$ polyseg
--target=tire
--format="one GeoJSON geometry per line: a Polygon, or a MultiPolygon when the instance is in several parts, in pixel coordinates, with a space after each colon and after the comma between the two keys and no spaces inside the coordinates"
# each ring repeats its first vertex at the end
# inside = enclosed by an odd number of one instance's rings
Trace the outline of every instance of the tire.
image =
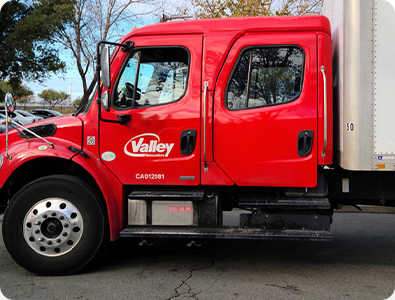
{"type": "Polygon", "coordinates": [[[86,182],[76,177],[65,175],[55,175],[41,178],[30,183],[21,189],[12,199],[3,217],[3,236],[5,245],[9,253],[18,264],[31,272],[42,275],[65,275],[74,273],[82,268],[94,257],[102,242],[104,231],[104,221],[103,214],[94,191],[86,182]]]}

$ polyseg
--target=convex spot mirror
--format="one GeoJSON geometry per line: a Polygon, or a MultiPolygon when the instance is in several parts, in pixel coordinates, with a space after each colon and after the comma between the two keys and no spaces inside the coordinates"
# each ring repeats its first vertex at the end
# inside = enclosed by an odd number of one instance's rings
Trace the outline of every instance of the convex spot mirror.
{"type": "Polygon", "coordinates": [[[109,91],[105,91],[102,96],[101,99],[101,104],[103,109],[107,111],[109,111],[109,91]]]}
{"type": "Polygon", "coordinates": [[[13,113],[15,109],[15,101],[11,93],[7,93],[5,97],[5,108],[9,111],[7,112],[13,113]]]}
{"type": "Polygon", "coordinates": [[[101,62],[102,78],[103,84],[106,89],[110,89],[111,87],[110,67],[110,54],[109,47],[104,47],[103,50],[101,58],[101,62]]]}

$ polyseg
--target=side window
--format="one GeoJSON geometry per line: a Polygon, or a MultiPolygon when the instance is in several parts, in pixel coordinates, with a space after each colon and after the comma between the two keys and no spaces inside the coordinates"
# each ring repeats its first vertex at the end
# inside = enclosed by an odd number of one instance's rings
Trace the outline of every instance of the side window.
{"type": "Polygon", "coordinates": [[[293,46],[285,47],[265,47],[250,49],[242,52],[237,65],[229,82],[225,102],[227,107],[234,110],[257,107],[262,107],[277,104],[286,103],[294,100],[299,97],[302,89],[302,83],[304,64],[304,54],[300,48],[293,46]]]}
{"type": "Polygon", "coordinates": [[[115,94],[113,100],[113,106],[120,109],[138,107],[144,107],[173,102],[179,100],[186,93],[189,65],[189,55],[186,49],[182,48],[156,48],[154,49],[142,49],[132,53],[115,87],[115,94]]]}

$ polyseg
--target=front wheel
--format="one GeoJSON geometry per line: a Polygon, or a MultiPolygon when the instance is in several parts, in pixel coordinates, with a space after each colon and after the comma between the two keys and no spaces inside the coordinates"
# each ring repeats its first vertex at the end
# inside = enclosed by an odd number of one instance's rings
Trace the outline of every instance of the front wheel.
{"type": "Polygon", "coordinates": [[[54,275],[63,275],[76,272],[88,263],[94,256],[99,248],[103,238],[104,230],[104,220],[102,211],[94,192],[86,182],[76,177],[65,175],[55,175],[39,179],[25,186],[14,196],[4,215],[3,222],[3,237],[7,249],[16,262],[26,269],[37,274],[54,275]]]}

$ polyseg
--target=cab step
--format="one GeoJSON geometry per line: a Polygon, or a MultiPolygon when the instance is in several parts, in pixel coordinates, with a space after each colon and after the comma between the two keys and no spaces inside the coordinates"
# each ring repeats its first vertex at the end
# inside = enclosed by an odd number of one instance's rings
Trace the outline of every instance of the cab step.
{"type": "Polygon", "coordinates": [[[174,200],[197,201],[202,201],[204,197],[205,191],[203,190],[148,190],[150,191],[144,190],[136,190],[129,194],[128,198],[132,200],[174,200]]]}
{"type": "Polygon", "coordinates": [[[141,238],[172,238],[201,239],[241,239],[264,240],[295,240],[318,241],[330,241],[333,237],[329,231],[297,230],[273,230],[253,228],[225,227],[153,227],[141,227],[129,226],[120,232],[120,237],[141,238]]]}
{"type": "Polygon", "coordinates": [[[298,198],[276,199],[253,197],[240,197],[238,205],[241,208],[254,208],[275,209],[288,210],[286,209],[295,210],[329,210],[331,207],[331,205],[328,198],[298,198]]]}

